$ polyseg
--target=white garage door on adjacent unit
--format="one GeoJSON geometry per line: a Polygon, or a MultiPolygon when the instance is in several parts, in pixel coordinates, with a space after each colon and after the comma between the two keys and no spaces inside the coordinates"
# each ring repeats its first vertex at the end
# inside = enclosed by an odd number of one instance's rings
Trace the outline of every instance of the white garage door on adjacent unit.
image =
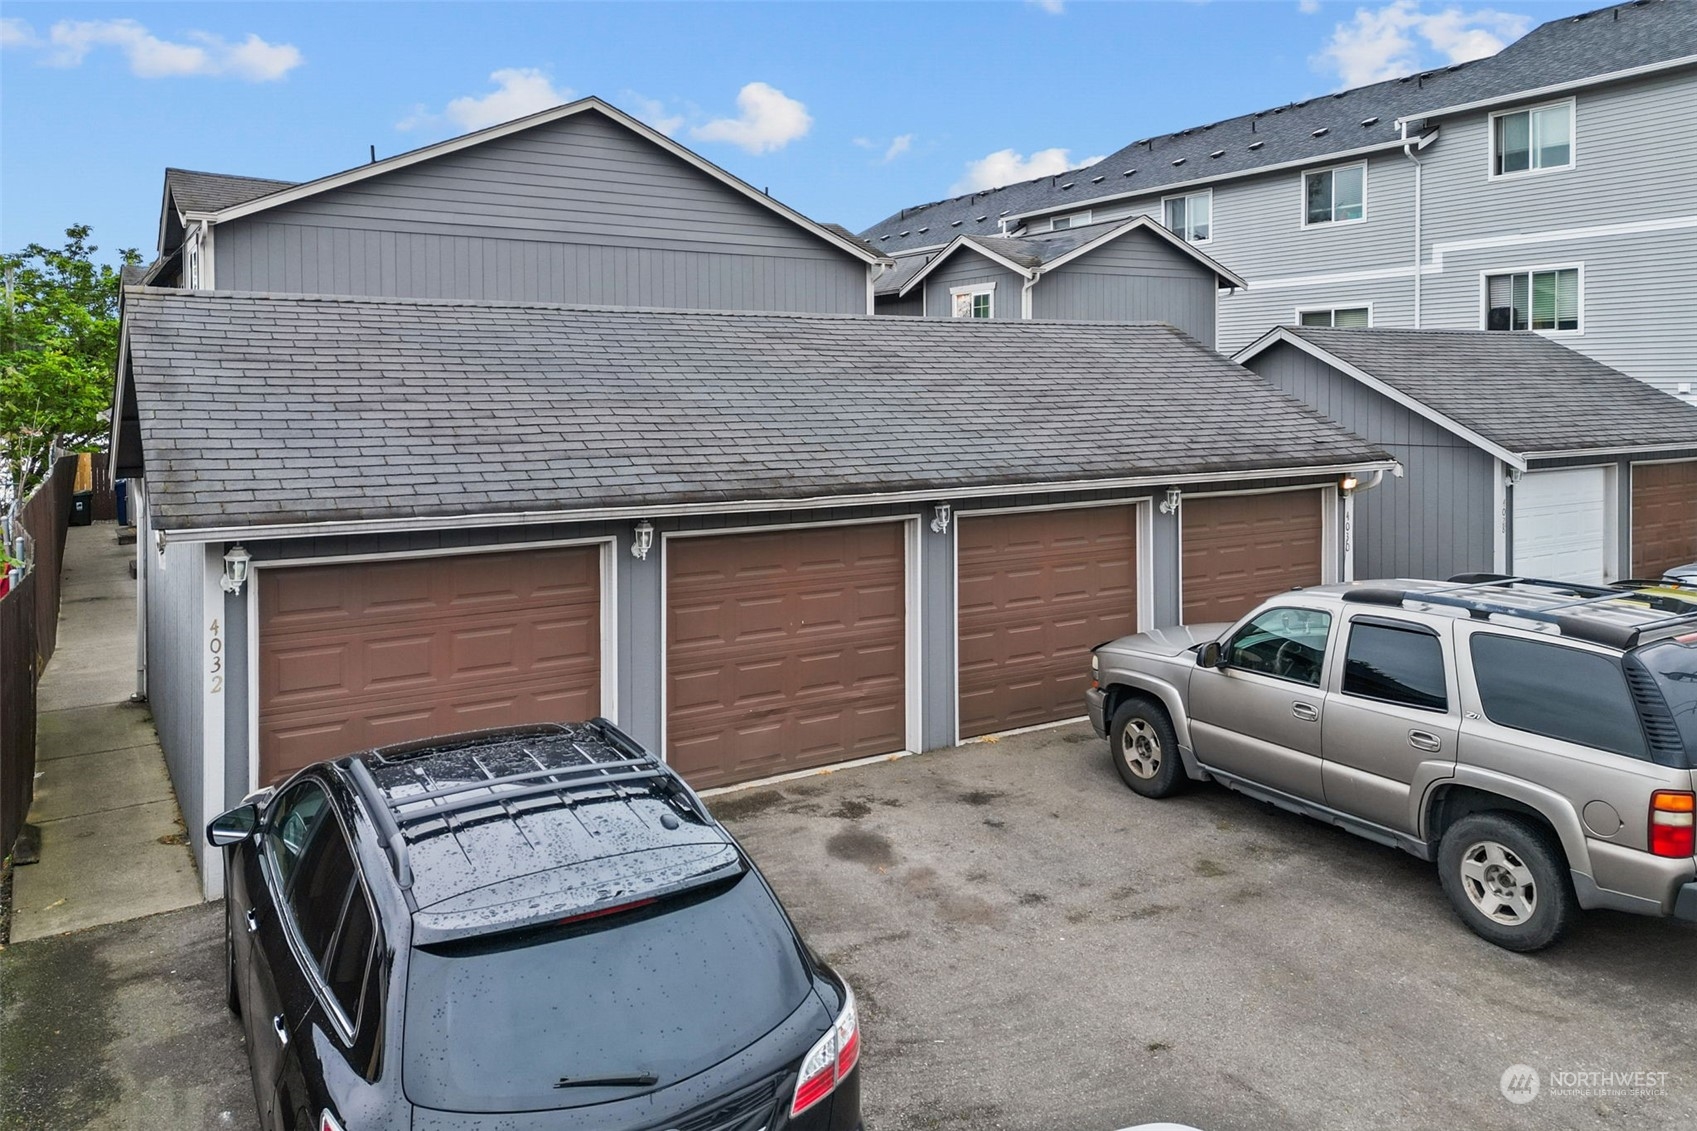
{"type": "Polygon", "coordinates": [[[1576,582],[1603,583],[1615,577],[1609,552],[1611,515],[1610,496],[1611,476],[1608,468],[1588,467],[1527,472],[1513,489],[1513,547],[1512,570],[1515,575],[1576,582]]]}

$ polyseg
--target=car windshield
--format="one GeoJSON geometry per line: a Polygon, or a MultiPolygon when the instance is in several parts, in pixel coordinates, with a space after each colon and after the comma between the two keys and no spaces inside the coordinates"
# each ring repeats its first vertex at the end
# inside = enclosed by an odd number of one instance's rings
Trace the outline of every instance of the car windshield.
{"type": "Polygon", "coordinates": [[[737,879],[631,911],[562,925],[416,948],[410,958],[404,1039],[404,1085],[409,1098],[424,1107],[463,1112],[504,1112],[572,1107],[634,1096],[696,1074],[746,1048],[793,1013],[810,991],[810,976],[787,921],[757,876],[747,872],[737,879]]]}
{"type": "Polygon", "coordinates": [[[1679,731],[1686,755],[1687,767],[1697,765],[1697,634],[1654,643],[1638,649],[1631,654],[1653,677],[1679,731]]]}

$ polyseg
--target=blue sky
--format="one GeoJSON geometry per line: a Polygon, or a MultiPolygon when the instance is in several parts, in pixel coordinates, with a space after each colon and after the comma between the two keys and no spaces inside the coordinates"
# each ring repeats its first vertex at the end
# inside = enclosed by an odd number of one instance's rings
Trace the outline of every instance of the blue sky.
{"type": "Polygon", "coordinates": [[[0,34],[0,249],[56,239],[70,222],[90,222],[103,249],[134,245],[152,255],[165,165],[303,181],[364,162],[370,145],[386,156],[571,97],[594,93],[655,124],[725,168],[812,216],[861,230],[901,206],[1059,170],[1155,132],[1185,127],[1440,63],[1486,54],[1540,22],[1598,6],[1593,3],[1265,0],[1258,2],[1083,2],[1077,0],[911,3],[327,3],[70,4],[6,1],[0,34]]]}

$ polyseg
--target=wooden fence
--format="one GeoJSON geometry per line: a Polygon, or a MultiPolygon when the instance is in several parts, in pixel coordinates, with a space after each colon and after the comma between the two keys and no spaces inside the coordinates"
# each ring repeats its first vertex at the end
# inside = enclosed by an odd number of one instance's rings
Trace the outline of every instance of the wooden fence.
{"type": "Polygon", "coordinates": [[[38,677],[55,650],[64,553],[76,457],[61,458],[46,482],[25,502],[20,512],[21,523],[35,542],[34,569],[0,598],[0,857],[10,852],[33,801],[38,677]]]}

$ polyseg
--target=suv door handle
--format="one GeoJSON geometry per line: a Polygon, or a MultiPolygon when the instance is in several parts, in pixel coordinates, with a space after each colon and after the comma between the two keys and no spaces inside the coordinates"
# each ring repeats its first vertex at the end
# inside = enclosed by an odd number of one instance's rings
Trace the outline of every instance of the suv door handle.
{"type": "Polygon", "coordinates": [[[290,1040],[285,1022],[285,1017],[281,1012],[272,1017],[272,1026],[281,1046],[287,1047],[290,1040]]]}
{"type": "Polygon", "coordinates": [[[1437,736],[1427,732],[1412,729],[1409,733],[1409,742],[1412,747],[1427,752],[1439,752],[1442,747],[1441,739],[1437,736]]]}
{"type": "Polygon", "coordinates": [[[255,909],[249,908],[245,913],[246,930],[251,934],[257,932],[259,928],[258,918],[255,909]]]}
{"type": "Polygon", "coordinates": [[[1294,702],[1291,709],[1293,716],[1303,721],[1318,721],[1320,713],[1318,708],[1310,704],[1302,702],[1294,702]]]}

